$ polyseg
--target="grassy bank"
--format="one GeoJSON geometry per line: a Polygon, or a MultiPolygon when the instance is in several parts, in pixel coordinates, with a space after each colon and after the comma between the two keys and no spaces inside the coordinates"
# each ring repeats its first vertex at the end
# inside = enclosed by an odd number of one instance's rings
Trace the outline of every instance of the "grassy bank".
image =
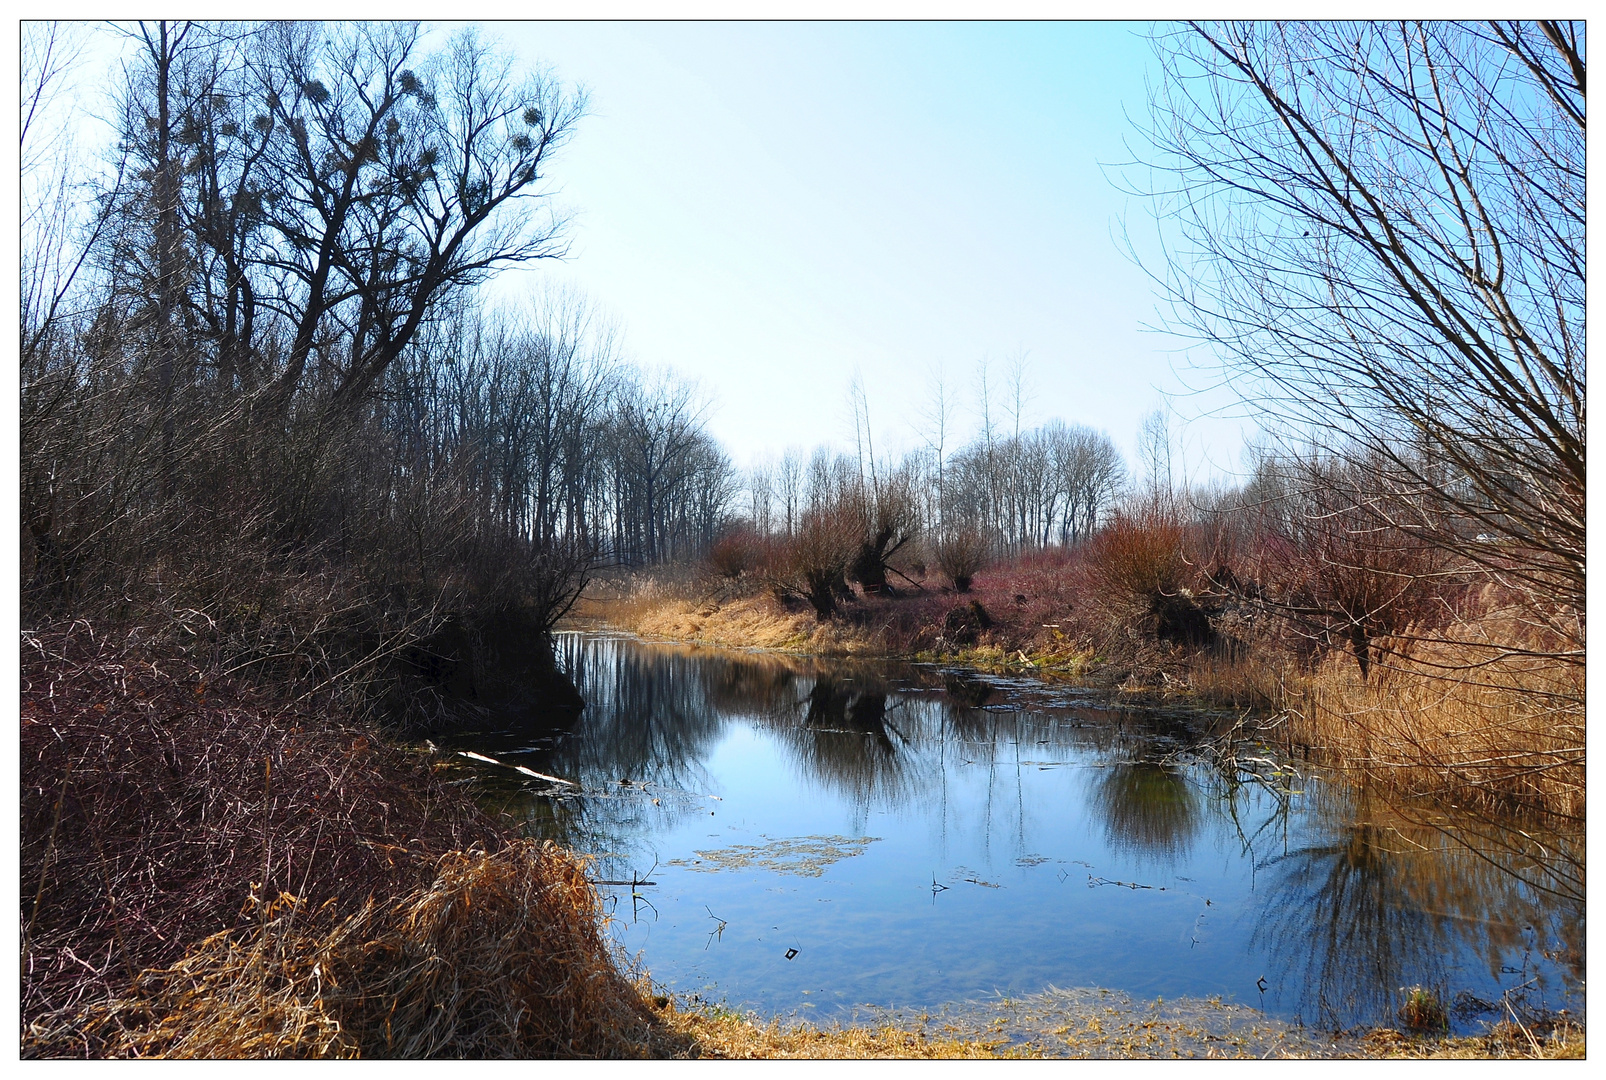
{"type": "Polygon", "coordinates": [[[717,1009],[683,1009],[661,997],[660,1016],[674,1029],[694,1039],[706,1056],[733,1059],[802,1058],[901,1058],[1159,1060],[1193,1059],[1284,1060],[1339,1059],[1583,1059],[1587,1045],[1582,1029],[1564,1022],[1537,1029],[1506,1022],[1478,1036],[1451,1037],[1386,1029],[1323,1034],[1265,1017],[1252,1008],[1223,1003],[1219,999],[1135,1002],[1118,993],[1100,990],[1050,991],[1021,998],[965,1003],[932,1012],[873,1011],[847,1024],[824,1027],[764,1022],[717,1009]]]}
{"type": "Polygon", "coordinates": [[[1044,675],[1102,680],[1114,686],[1132,673],[1098,654],[1092,642],[1075,640],[1044,619],[1054,618],[1050,605],[1015,600],[1009,588],[1017,582],[1003,577],[983,577],[972,592],[961,595],[934,583],[929,589],[907,591],[895,598],[857,595],[831,618],[820,620],[805,604],[784,600],[746,585],[683,571],[617,578],[597,583],[574,607],[572,620],[613,626],[650,639],[680,641],[730,648],[763,648],[834,657],[899,657],[967,663],[984,667],[1035,669],[1044,675]]]}

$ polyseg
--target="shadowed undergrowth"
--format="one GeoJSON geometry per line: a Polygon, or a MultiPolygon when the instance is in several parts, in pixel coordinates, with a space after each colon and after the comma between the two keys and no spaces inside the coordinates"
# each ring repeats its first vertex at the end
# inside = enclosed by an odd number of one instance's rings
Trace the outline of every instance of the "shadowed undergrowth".
{"type": "Polygon", "coordinates": [[[80,623],[67,632],[25,636],[21,669],[22,1050],[31,1056],[640,1056],[648,1020],[639,998],[615,966],[593,892],[577,863],[556,848],[508,838],[429,758],[388,747],[330,717],[327,704],[285,705],[176,660],[154,660],[133,646],[111,644],[80,623]]]}

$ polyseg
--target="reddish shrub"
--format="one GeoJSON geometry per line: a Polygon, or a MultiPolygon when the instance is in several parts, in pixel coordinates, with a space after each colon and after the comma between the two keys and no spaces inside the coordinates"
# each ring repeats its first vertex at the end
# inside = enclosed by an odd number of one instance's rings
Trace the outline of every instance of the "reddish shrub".
{"type": "Polygon", "coordinates": [[[1177,517],[1157,509],[1146,508],[1133,511],[1120,511],[1113,515],[1105,526],[1088,541],[1084,554],[1084,562],[1096,582],[1111,592],[1145,600],[1175,593],[1182,586],[1186,565],[1183,555],[1186,528],[1177,517]]]}
{"type": "Polygon", "coordinates": [[[936,557],[939,570],[948,577],[958,592],[965,593],[971,589],[975,575],[987,565],[989,553],[989,544],[981,532],[973,530],[961,530],[942,539],[936,546],[936,557]]]}
{"type": "Polygon", "coordinates": [[[174,963],[190,944],[239,924],[251,896],[297,895],[309,911],[332,899],[351,911],[371,897],[382,903],[429,881],[432,856],[477,844],[495,851],[501,835],[460,790],[446,787],[426,762],[385,747],[360,730],[332,721],[323,708],[270,702],[225,678],[178,660],[155,658],[95,639],[81,622],[69,633],[26,635],[22,646],[20,739],[23,1016],[67,1015],[87,1001],[113,996],[142,970],[174,963]]]}
{"type": "Polygon", "coordinates": [[[763,557],[764,540],[751,529],[744,527],[738,527],[727,532],[716,541],[710,550],[708,560],[711,568],[721,577],[734,580],[757,568],[763,557]]]}

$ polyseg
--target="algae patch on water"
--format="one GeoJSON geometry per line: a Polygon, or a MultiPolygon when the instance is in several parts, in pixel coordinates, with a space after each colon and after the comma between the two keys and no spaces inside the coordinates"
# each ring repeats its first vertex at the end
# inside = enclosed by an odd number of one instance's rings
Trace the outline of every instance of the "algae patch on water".
{"type": "Polygon", "coordinates": [[[770,839],[760,845],[737,845],[716,849],[695,851],[696,859],[678,859],[669,861],[665,865],[682,867],[695,872],[729,871],[760,867],[777,873],[803,877],[820,877],[828,867],[841,860],[862,854],[871,843],[878,841],[879,837],[848,837],[837,835],[811,835],[801,837],[770,839]]]}

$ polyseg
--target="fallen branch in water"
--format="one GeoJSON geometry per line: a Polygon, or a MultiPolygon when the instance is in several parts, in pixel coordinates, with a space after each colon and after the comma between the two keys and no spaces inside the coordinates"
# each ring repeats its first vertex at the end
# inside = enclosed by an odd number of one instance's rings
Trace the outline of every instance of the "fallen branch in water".
{"type": "Polygon", "coordinates": [[[460,756],[514,770],[528,776],[545,781],[579,789],[579,785],[575,782],[538,772],[521,765],[510,765],[488,756],[471,751],[455,751],[460,756]]]}

